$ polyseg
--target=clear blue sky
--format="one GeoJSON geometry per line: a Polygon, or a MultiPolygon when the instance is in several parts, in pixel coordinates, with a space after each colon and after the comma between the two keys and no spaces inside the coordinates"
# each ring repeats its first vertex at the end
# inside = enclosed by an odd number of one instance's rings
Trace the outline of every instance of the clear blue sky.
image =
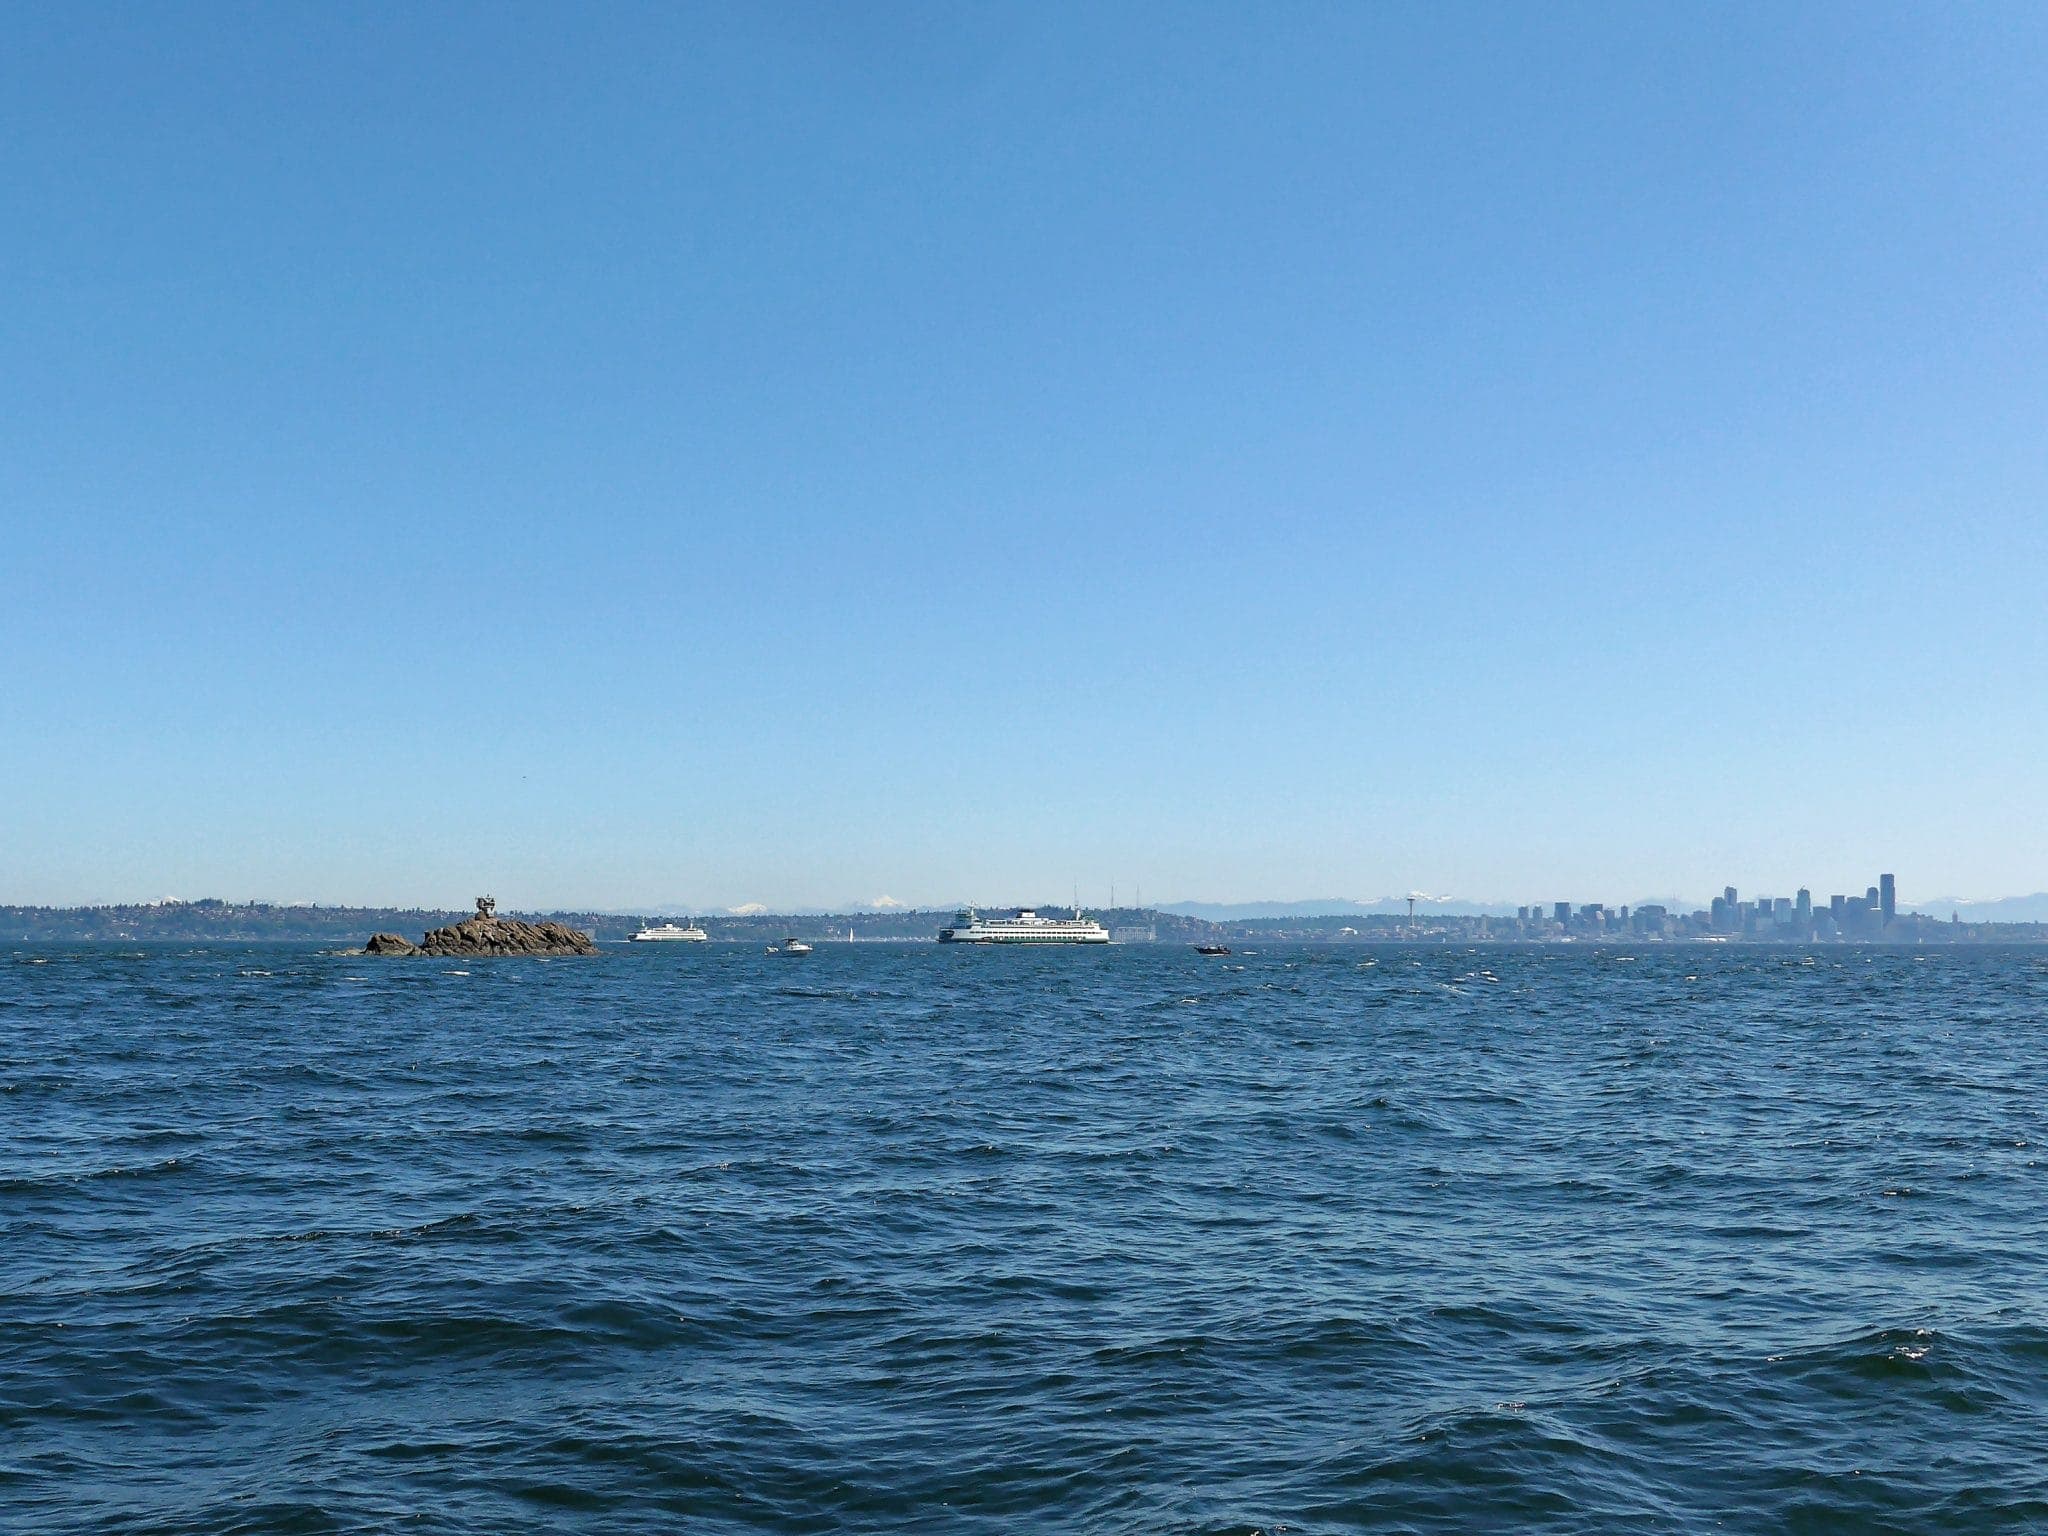
{"type": "Polygon", "coordinates": [[[1514,900],[1861,887],[1896,868],[1905,898],[2048,887],[2048,91],[2048,12],[2037,6],[1195,6],[13,6],[0,33],[0,901],[201,896],[618,905],[1086,897],[1233,898],[1432,892],[1514,900]]]}

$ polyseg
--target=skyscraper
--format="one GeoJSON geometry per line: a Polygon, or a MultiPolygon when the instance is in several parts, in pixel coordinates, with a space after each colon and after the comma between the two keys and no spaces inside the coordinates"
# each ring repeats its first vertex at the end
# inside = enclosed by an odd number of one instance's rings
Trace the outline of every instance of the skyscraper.
{"type": "Polygon", "coordinates": [[[1893,874],[1886,873],[1880,875],[1880,909],[1883,922],[1888,926],[1896,916],[1896,899],[1895,878],[1893,874]]]}

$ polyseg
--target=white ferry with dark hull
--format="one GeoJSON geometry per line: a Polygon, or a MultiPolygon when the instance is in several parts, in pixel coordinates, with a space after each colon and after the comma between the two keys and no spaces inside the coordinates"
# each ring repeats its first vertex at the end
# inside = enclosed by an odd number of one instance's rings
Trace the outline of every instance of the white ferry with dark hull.
{"type": "Polygon", "coordinates": [[[1024,909],[1007,918],[983,918],[970,909],[964,909],[957,914],[953,925],[942,930],[938,936],[940,943],[1007,944],[1107,944],[1111,935],[1099,922],[1083,918],[1077,908],[1072,919],[1047,918],[1030,909],[1024,909]]]}
{"type": "Polygon", "coordinates": [[[693,921],[686,928],[669,920],[659,925],[644,927],[630,936],[630,941],[636,943],[659,942],[708,942],[708,934],[693,921]]]}

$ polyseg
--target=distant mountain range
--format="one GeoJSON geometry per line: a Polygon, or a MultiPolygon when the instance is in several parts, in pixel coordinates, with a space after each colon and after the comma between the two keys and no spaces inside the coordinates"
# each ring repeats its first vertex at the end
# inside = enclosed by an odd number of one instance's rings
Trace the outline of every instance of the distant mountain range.
{"type": "MultiPolygon", "coordinates": [[[[207,899],[75,908],[0,906],[0,940],[139,941],[264,940],[360,942],[376,931],[412,934],[462,919],[463,912],[415,909],[288,906],[207,899]]],[[[1384,897],[1369,901],[1335,898],[1280,902],[1182,902],[1155,909],[1088,909],[1111,927],[1152,927],[1163,940],[1217,938],[1213,925],[1263,924],[1266,937],[1281,928],[1302,936],[1320,932],[1335,936],[1346,919],[1379,927],[1407,915],[1407,898],[1384,897]]],[[[721,915],[694,909],[713,938],[765,941],[792,932],[815,937],[852,935],[864,939],[930,939],[943,925],[951,909],[919,910],[873,902],[866,909],[826,913],[770,912],[753,903],[721,915]]],[[[1965,923],[2048,923],[2048,892],[1992,899],[1943,898],[1901,904],[1903,910],[1946,921],[1953,915],[1965,923]]],[[[601,940],[622,940],[648,920],[693,910],[679,903],[644,914],[560,911],[530,914],[581,928],[601,940]]],[[[1417,917],[1513,916],[1514,906],[1503,903],[1417,899],[1417,917]]],[[[1705,903],[1657,897],[1653,902],[1679,912],[1695,911],[1705,903]]],[[[985,910],[1007,910],[1009,904],[990,904],[985,910]]]]}

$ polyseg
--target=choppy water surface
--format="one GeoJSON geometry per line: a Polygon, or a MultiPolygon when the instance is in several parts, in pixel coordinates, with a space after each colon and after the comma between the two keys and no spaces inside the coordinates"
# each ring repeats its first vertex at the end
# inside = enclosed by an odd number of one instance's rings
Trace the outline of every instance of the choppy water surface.
{"type": "Polygon", "coordinates": [[[800,963],[731,948],[617,950],[596,961],[385,961],[226,945],[182,950],[0,949],[0,1527],[13,1532],[442,1531],[1980,1531],[2048,1528],[2048,953],[1965,951],[1303,949],[1206,960],[1176,948],[1036,953],[826,945],[800,963]]]}

